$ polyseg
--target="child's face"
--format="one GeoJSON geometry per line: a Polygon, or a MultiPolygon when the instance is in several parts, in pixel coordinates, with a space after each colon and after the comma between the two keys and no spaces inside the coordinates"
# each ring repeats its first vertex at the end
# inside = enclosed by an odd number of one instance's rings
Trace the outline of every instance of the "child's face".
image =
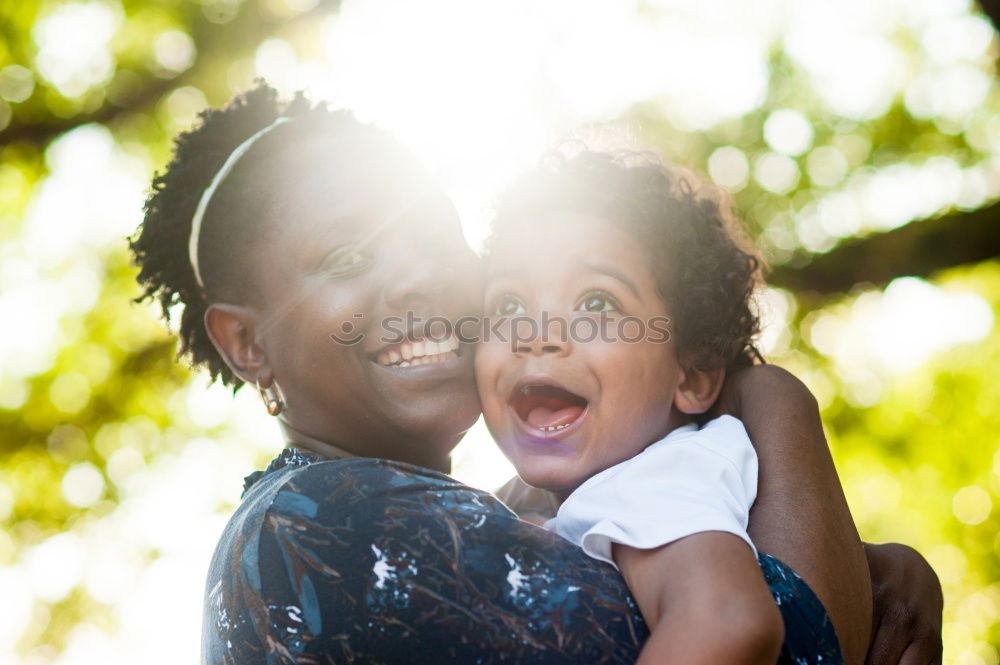
{"type": "Polygon", "coordinates": [[[519,221],[523,234],[510,229],[500,237],[488,261],[484,312],[492,321],[507,315],[507,323],[500,328],[507,341],[492,336],[480,345],[476,358],[477,381],[486,422],[495,440],[528,484],[568,494],[591,475],[633,456],[680,424],[671,403],[682,376],[673,340],[668,341],[667,308],[657,290],[655,278],[637,241],[608,221],[567,211],[519,221]],[[531,325],[515,323],[518,316],[531,318],[540,323],[546,314],[549,321],[549,340],[531,334],[531,325]],[[641,337],[637,319],[646,327],[641,337]]]}

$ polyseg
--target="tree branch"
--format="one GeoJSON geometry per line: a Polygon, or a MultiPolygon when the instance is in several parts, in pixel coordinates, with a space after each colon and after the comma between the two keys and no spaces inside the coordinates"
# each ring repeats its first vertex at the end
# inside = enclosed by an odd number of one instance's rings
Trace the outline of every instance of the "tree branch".
{"type": "Polygon", "coordinates": [[[913,222],[888,232],[847,240],[829,252],[814,256],[806,265],[799,267],[784,265],[775,267],[768,280],[772,284],[795,291],[813,291],[825,296],[845,292],[860,284],[883,285],[895,278],[903,276],[927,277],[942,269],[979,262],[1000,257],[1000,201],[970,212],[955,212],[938,218],[913,222]]]}
{"type": "Polygon", "coordinates": [[[177,76],[169,79],[161,79],[151,75],[144,78],[144,85],[126,106],[116,106],[107,102],[94,112],[76,115],[66,119],[53,120],[51,115],[41,122],[15,121],[0,133],[4,143],[28,142],[41,147],[56,137],[79,126],[93,122],[108,123],[125,114],[146,108],[155,103],[171,90],[188,84],[199,76],[204,67],[222,59],[231,60],[235,54],[253,47],[280,28],[338,10],[340,4],[339,0],[322,0],[317,6],[290,19],[264,18],[257,4],[247,2],[233,21],[220,25],[204,19],[188,27],[198,55],[194,66],[177,76]]]}
{"type": "Polygon", "coordinates": [[[984,13],[991,19],[996,28],[1000,29],[1000,0],[979,0],[979,4],[984,13]]]}

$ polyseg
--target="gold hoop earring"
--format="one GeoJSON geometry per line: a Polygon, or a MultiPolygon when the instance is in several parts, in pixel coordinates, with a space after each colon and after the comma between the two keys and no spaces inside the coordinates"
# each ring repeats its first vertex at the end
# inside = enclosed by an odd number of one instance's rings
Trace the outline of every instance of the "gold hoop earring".
{"type": "Polygon", "coordinates": [[[280,414],[285,406],[276,384],[272,381],[271,385],[266,388],[261,388],[260,383],[258,378],[257,383],[257,388],[260,395],[266,406],[267,411],[269,415],[276,416],[280,414]]]}

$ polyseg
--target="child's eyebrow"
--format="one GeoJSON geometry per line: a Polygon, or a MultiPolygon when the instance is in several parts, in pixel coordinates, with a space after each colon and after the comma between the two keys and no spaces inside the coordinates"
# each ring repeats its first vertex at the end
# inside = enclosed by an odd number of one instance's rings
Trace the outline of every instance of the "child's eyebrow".
{"type": "Polygon", "coordinates": [[[631,279],[623,272],[613,265],[608,264],[585,262],[584,265],[589,269],[609,276],[621,282],[638,298],[639,297],[639,290],[635,282],[631,279]]]}

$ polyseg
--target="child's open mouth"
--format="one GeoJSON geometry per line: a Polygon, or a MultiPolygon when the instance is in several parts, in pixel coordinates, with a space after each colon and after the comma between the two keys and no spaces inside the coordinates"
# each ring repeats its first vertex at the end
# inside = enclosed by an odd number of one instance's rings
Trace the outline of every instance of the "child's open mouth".
{"type": "Polygon", "coordinates": [[[514,389],[508,404],[527,429],[550,435],[557,432],[564,432],[580,421],[587,410],[588,400],[560,386],[545,382],[522,382],[514,389]]]}

